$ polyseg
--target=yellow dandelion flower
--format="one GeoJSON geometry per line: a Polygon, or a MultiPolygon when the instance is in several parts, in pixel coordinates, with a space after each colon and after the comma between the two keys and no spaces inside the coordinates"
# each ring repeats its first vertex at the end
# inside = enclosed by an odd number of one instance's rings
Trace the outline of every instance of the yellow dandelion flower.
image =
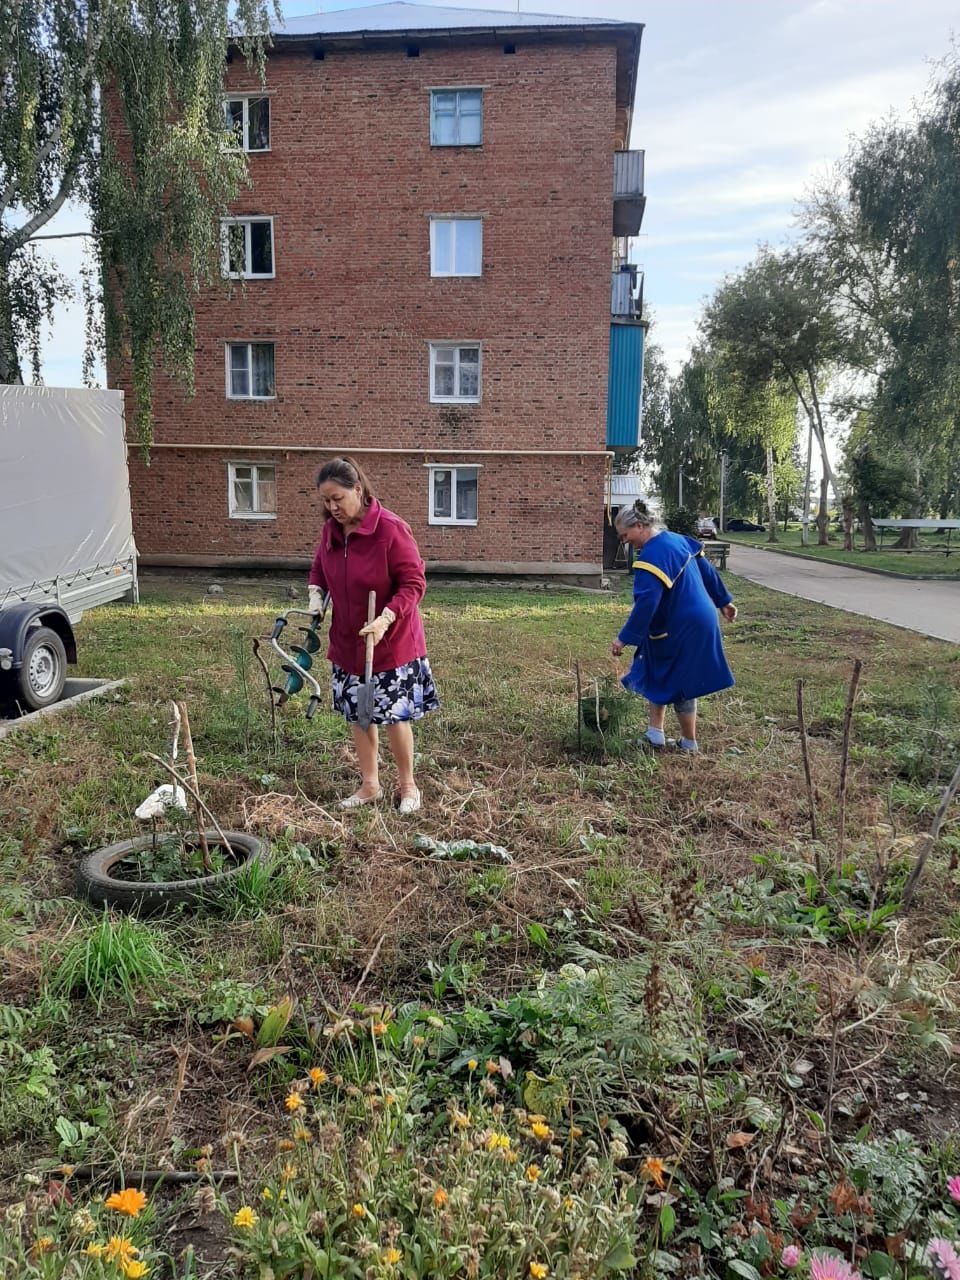
{"type": "Polygon", "coordinates": [[[461,1130],[465,1130],[471,1127],[471,1122],[469,1116],[459,1111],[454,1111],[452,1117],[453,1123],[455,1127],[461,1130]]]}
{"type": "Polygon", "coordinates": [[[583,1130],[576,1126],[571,1126],[569,1131],[571,1140],[574,1140],[583,1136],[583,1130]]]}
{"type": "Polygon", "coordinates": [[[563,1201],[563,1209],[570,1211],[574,1206],[574,1199],[570,1196],[566,1196],[563,1201]]]}
{"type": "Polygon", "coordinates": [[[277,1142],[277,1148],[278,1152],[288,1152],[295,1149],[295,1142],[289,1139],[282,1139],[277,1142]]]}
{"type": "Polygon", "coordinates": [[[529,1262],[529,1272],[533,1280],[544,1280],[549,1274],[549,1267],[545,1264],[534,1261],[529,1262]]]}
{"type": "Polygon", "coordinates": [[[532,1183],[536,1183],[539,1178],[540,1178],[542,1171],[538,1165],[533,1162],[526,1167],[525,1174],[528,1180],[532,1183]]]}
{"type": "Polygon", "coordinates": [[[444,1207],[447,1203],[449,1198],[448,1194],[443,1187],[437,1187],[433,1195],[433,1203],[435,1207],[439,1209],[444,1207]]]}
{"type": "Polygon", "coordinates": [[[366,1210],[364,1205],[360,1203],[355,1203],[352,1207],[352,1213],[354,1217],[359,1218],[366,1216],[366,1210]]]}
{"type": "Polygon", "coordinates": [[[385,1105],[390,1106],[396,1104],[396,1098],[394,1094],[388,1092],[384,1096],[383,1101],[385,1105]]]}
{"type": "Polygon", "coordinates": [[[311,1082],[315,1088],[319,1088],[326,1083],[328,1078],[327,1073],[321,1068],[315,1067],[310,1069],[308,1074],[311,1082]]]}
{"type": "Polygon", "coordinates": [[[140,1189],[127,1187],[120,1192],[111,1194],[105,1201],[105,1207],[116,1211],[132,1218],[136,1218],[145,1206],[147,1201],[145,1194],[140,1189]]]}
{"type": "Polygon", "coordinates": [[[304,1104],[302,1096],[298,1092],[292,1091],[285,1099],[284,1105],[289,1113],[293,1114],[302,1108],[304,1104]]]}
{"type": "Polygon", "coordinates": [[[312,1142],[312,1133],[307,1129],[302,1127],[294,1131],[294,1138],[299,1141],[306,1142],[312,1142]]]}
{"type": "Polygon", "coordinates": [[[288,1182],[296,1177],[298,1171],[296,1167],[288,1161],[281,1171],[281,1180],[284,1182],[288,1182]]]}
{"type": "Polygon", "coordinates": [[[104,1244],[96,1242],[90,1242],[86,1247],[84,1251],[88,1256],[98,1258],[104,1255],[106,1248],[104,1244]]]}
{"type": "Polygon", "coordinates": [[[102,1255],[111,1261],[115,1261],[121,1268],[138,1256],[139,1251],[127,1237],[114,1235],[109,1238],[102,1255]]]}
{"type": "Polygon", "coordinates": [[[271,1201],[273,1198],[273,1193],[269,1187],[263,1187],[261,1194],[262,1199],[266,1201],[271,1201]]]}
{"type": "Polygon", "coordinates": [[[143,1261],[135,1260],[130,1260],[122,1265],[122,1271],[127,1280],[140,1280],[148,1274],[150,1268],[143,1261]]]}
{"type": "Polygon", "coordinates": [[[390,1247],[383,1253],[383,1261],[387,1264],[393,1266],[400,1262],[403,1256],[401,1251],[394,1247],[390,1247]]]}
{"type": "Polygon", "coordinates": [[[251,1229],[257,1224],[258,1216],[252,1207],[244,1205],[239,1208],[233,1216],[233,1225],[239,1228],[246,1229],[251,1229]]]}
{"type": "Polygon", "coordinates": [[[488,1059],[485,1065],[485,1068],[488,1075],[494,1075],[500,1072],[499,1064],[492,1059],[488,1059]]]}
{"type": "Polygon", "coordinates": [[[537,1121],[531,1124],[532,1133],[538,1140],[545,1141],[549,1141],[552,1136],[552,1131],[548,1125],[541,1121],[537,1121]]]}
{"type": "Polygon", "coordinates": [[[54,1240],[52,1236],[45,1235],[37,1238],[33,1244],[31,1252],[38,1256],[48,1252],[54,1247],[54,1240]]]}
{"type": "Polygon", "coordinates": [[[476,1070],[478,1066],[478,1061],[472,1058],[467,1062],[468,1070],[472,1072],[476,1070]]]}
{"type": "Polygon", "coordinates": [[[654,1157],[648,1157],[642,1164],[640,1172],[650,1178],[657,1188],[662,1190],[665,1186],[664,1176],[666,1169],[664,1162],[658,1158],[654,1157]]]}
{"type": "Polygon", "coordinates": [[[384,1035],[388,1029],[387,1023],[383,1021],[377,1021],[372,1024],[371,1030],[373,1035],[378,1036],[384,1035]]]}

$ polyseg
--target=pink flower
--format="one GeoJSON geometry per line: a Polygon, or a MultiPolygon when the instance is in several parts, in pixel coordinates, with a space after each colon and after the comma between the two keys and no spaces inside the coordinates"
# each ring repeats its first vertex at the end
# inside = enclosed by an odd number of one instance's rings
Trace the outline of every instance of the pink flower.
{"type": "Polygon", "coordinates": [[[799,1264],[801,1257],[801,1251],[799,1247],[791,1244],[786,1246],[782,1251],[781,1260],[782,1265],[789,1269],[795,1268],[799,1264]]]}
{"type": "Polygon", "coordinates": [[[960,1176],[955,1176],[948,1179],[947,1186],[950,1196],[955,1202],[960,1203],[960,1176]]]}
{"type": "Polygon", "coordinates": [[[960,1257],[950,1242],[942,1238],[932,1238],[926,1248],[927,1258],[936,1275],[944,1280],[960,1280],[960,1257]]]}
{"type": "MultiPolygon", "coordinates": [[[[859,1273],[844,1259],[832,1254],[811,1254],[810,1267],[811,1280],[861,1280],[859,1273]]],[[[950,1280],[960,1280],[959,1276],[950,1278],[950,1280]]]]}

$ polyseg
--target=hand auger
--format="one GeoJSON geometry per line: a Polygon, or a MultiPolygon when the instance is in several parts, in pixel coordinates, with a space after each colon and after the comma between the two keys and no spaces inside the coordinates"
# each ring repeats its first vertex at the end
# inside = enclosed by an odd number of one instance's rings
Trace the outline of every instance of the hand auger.
{"type": "Polygon", "coordinates": [[[312,689],[305,716],[309,720],[313,718],[321,699],[320,685],[310,671],[313,664],[313,655],[321,649],[319,628],[328,607],[330,598],[328,593],[324,598],[321,612],[317,615],[302,609],[292,608],[277,617],[270,638],[271,647],[281,657],[281,668],[286,674],[286,680],[283,686],[270,686],[276,697],[276,706],[283,706],[288,699],[302,690],[306,682],[312,689]],[[289,652],[280,646],[279,640],[292,614],[302,615],[310,619],[309,626],[298,628],[303,643],[290,645],[289,652]]]}

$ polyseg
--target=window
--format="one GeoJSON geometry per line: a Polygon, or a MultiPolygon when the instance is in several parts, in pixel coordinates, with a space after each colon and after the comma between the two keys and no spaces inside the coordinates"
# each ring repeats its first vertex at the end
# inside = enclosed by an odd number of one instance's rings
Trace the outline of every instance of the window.
{"type": "Polygon", "coordinates": [[[232,278],[269,278],[274,277],[273,218],[223,219],[221,223],[222,271],[224,276],[232,278]]]}
{"type": "Polygon", "coordinates": [[[431,276],[480,276],[482,269],[482,218],[451,218],[435,217],[430,219],[431,253],[431,276]]]}
{"type": "Polygon", "coordinates": [[[476,525],[478,521],[478,466],[438,467],[430,466],[429,519],[430,524],[459,524],[476,525]]]}
{"type": "Polygon", "coordinates": [[[274,343],[228,343],[226,353],[226,393],[228,398],[270,399],[275,397],[274,343]]]}
{"type": "Polygon", "coordinates": [[[227,130],[235,135],[236,145],[246,152],[258,152],[270,150],[270,101],[268,97],[242,96],[227,98],[224,103],[227,130]]]}
{"type": "Polygon", "coordinates": [[[435,402],[480,402],[480,343],[458,345],[454,344],[430,344],[430,401],[435,402]]]}
{"type": "Polygon", "coordinates": [[[240,463],[229,463],[228,468],[228,502],[230,518],[243,519],[275,519],[277,510],[275,466],[271,465],[240,463]]]}
{"type": "Polygon", "coordinates": [[[437,146],[479,146],[482,142],[483,120],[483,91],[479,88],[467,89],[431,89],[431,144],[437,146]]]}

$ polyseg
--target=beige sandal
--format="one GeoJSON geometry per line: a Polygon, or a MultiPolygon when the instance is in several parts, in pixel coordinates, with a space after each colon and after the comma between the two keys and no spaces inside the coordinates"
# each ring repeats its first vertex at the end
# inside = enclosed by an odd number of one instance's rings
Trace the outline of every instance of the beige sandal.
{"type": "Polygon", "coordinates": [[[412,814],[420,810],[422,806],[422,795],[418,788],[414,795],[401,796],[399,804],[399,814],[406,815],[412,814]]]}
{"type": "Polygon", "coordinates": [[[370,796],[362,796],[359,790],[348,797],[340,801],[340,808],[348,810],[354,809],[368,804],[375,803],[382,795],[382,788],[378,787],[376,793],[370,796]]]}

